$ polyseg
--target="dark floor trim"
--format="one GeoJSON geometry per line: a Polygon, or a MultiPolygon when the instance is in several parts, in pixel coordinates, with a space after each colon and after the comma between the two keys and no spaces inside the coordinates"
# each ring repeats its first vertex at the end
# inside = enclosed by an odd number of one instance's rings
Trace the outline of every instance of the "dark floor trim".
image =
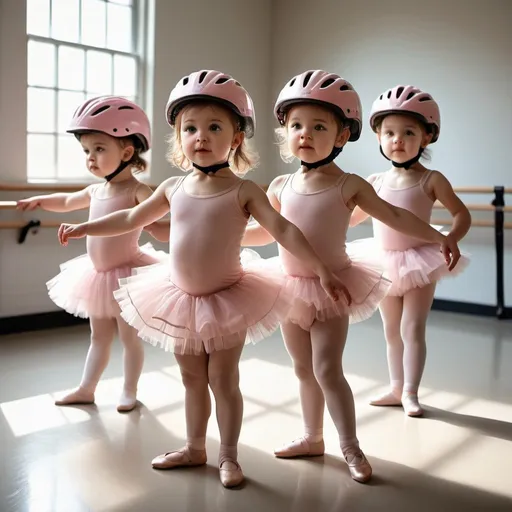
{"type": "MultiPolygon", "coordinates": [[[[0,335],[10,334],[72,326],[87,323],[87,319],[78,318],[63,311],[52,312],[1,318],[0,319],[0,335]]],[[[493,306],[439,299],[434,299],[432,309],[434,310],[488,317],[496,317],[496,307],[493,306]]],[[[512,318],[512,308],[508,307],[505,311],[505,318],[512,318]]]]}
{"type": "MultiPolygon", "coordinates": [[[[440,299],[434,299],[432,309],[434,310],[465,314],[478,316],[495,317],[497,316],[495,306],[464,302],[455,301],[440,299]]],[[[512,308],[505,308],[504,315],[507,318],[512,318],[512,308]]]]}
{"type": "Polygon", "coordinates": [[[64,327],[87,323],[88,319],[79,318],[62,311],[34,314],[0,318],[0,335],[4,335],[9,334],[64,327]]]}

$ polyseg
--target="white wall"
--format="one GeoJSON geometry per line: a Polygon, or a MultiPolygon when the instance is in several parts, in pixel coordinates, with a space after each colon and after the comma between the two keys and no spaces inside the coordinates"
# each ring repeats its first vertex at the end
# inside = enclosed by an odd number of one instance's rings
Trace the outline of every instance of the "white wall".
{"type": "MultiPolygon", "coordinates": [[[[202,68],[219,69],[235,76],[251,93],[258,113],[258,134],[255,140],[263,164],[250,177],[259,183],[266,183],[272,177],[268,170],[271,117],[265,113],[270,97],[270,32],[271,0],[248,0],[182,1],[156,0],[154,4],[154,51],[149,60],[154,76],[153,90],[147,92],[151,100],[148,110],[153,122],[154,147],[150,182],[159,183],[170,175],[179,173],[165,162],[165,138],[169,130],[165,122],[164,109],[171,88],[183,75],[202,68]]],[[[0,181],[24,181],[26,174],[26,33],[24,0],[0,0],[0,152],[2,156],[0,181]]],[[[54,230],[46,229],[39,232],[35,237],[29,236],[25,244],[17,245],[15,231],[0,230],[0,317],[51,311],[57,309],[47,296],[45,282],[58,272],[58,264],[84,252],[84,243],[76,242],[65,248],[59,248],[54,230]]],[[[19,218],[17,213],[0,211],[0,219],[19,218]]],[[[14,199],[21,194],[2,194],[1,200],[14,199]]],[[[61,216],[67,219],[80,219],[83,214],[61,216]]],[[[36,217],[55,218],[56,214],[38,214],[36,217]]],[[[35,215],[24,215],[28,220],[35,215]]]]}
{"type": "MultiPolygon", "coordinates": [[[[309,68],[322,68],[335,71],[348,78],[361,94],[366,116],[376,94],[400,81],[413,83],[430,91],[440,103],[443,117],[442,139],[435,145],[432,166],[443,170],[456,186],[511,184],[507,150],[512,138],[512,96],[509,91],[512,80],[512,44],[510,26],[512,3],[508,0],[432,0],[428,3],[399,0],[360,0],[356,2],[337,0],[251,0],[155,0],[154,20],[155,40],[150,62],[154,75],[149,112],[154,124],[154,145],[151,182],[156,183],[177,172],[166,165],[164,139],[168,132],[163,113],[170,89],[182,75],[200,68],[218,68],[234,75],[251,92],[259,115],[256,141],[263,163],[250,177],[260,183],[265,183],[278,173],[292,169],[279,162],[277,150],[272,144],[272,105],[279,88],[294,74],[309,68]],[[475,99],[482,89],[488,91],[484,104],[484,116],[480,116],[475,99]]],[[[25,2],[21,0],[0,0],[0,180],[21,181],[25,180],[26,64],[25,2]]],[[[0,230],[0,317],[56,310],[47,296],[44,283],[57,272],[58,264],[84,251],[84,245],[78,241],[65,249],[58,247],[54,230],[43,230],[21,247],[15,243],[16,232],[0,230]]],[[[480,303],[495,304],[493,236],[491,230],[474,229],[463,246],[473,254],[472,272],[439,285],[437,297],[480,303]],[[476,285],[476,279],[483,279],[486,285],[476,285]]],[[[338,161],[345,169],[363,176],[386,168],[386,162],[380,157],[372,134],[366,125],[360,142],[348,146],[338,161]]],[[[506,294],[512,304],[512,274],[508,272],[506,294]]],[[[371,233],[366,227],[351,232],[351,238],[371,233]]],[[[483,201],[485,197],[464,196],[468,202],[483,201]]],[[[0,219],[8,219],[13,214],[0,210],[0,219]]],[[[19,195],[2,194],[1,200],[14,198],[19,195]]],[[[510,268],[511,252],[509,248],[507,262],[510,268]]]]}
{"type": "MultiPolygon", "coordinates": [[[[280,88],[295,74],[311,68],[326,69],[340,74],[351,82],[362,98],[365,124],[360,142],[348,145],[337,161],[345,170],[367,176],[371,173],[387,169],[387,162],[380,156],[374,135],[366,122],[372,102],[382,91],[399,83],[413,84],[430,92],[441,106],[442,130],[439,142],[432,146],[433,156],[431,167],[443,171],[454,186],[479,185],[484,186],[505,185],[512,186],[509,151],[512,140],[512,29],[512,1],[505,0],[431,0],[427,2],[404,0],[361,0],[357,2],[333,0],[281,0],[274,4],[273,27],[272,95],[274,99],[280,88]]],[[[441,298],[495,305],[495,268],[492,230],[474,228],[461,246],[473,255],[471,270],[456,279],[443,282],[438,286],[437,297],[441,298]]],[[[512,270],[512,231],[508,230],[506,264],[512,270]]],[[[512,273],[509,269],[506,281],[507,302],[512,305],[512,273]]],[[[468,203],[491,201],[489,196],[460,196],[468,203]]],[[[370,235],[372,229],[362,227],[350,233],[351,238],[370,235]]],[[[276,164],[282,173],[294,168],[280,163],[275,151],[276,164]]],[[[490,215],[474,217],[492,219],[490,215]]],[[[507,199],[512,205],[512,195],[507,199]]]]}

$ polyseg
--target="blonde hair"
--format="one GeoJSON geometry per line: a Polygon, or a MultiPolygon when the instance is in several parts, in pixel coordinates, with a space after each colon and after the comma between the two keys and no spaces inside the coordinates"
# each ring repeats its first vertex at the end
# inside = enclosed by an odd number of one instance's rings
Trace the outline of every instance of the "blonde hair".
{"type": "MultiPolygon", "coordinates": [[[[289,113],[292,108],[301,104],[293,104],[285,113],[284,118],[285,122],[283,126],[275,129],[276,143],[278,146],[281,158],[285,163],[291,163],[296,157],[289,148],[287,132],[288,131],[287,122],[287,118],[289,113]]],[[[341,117],[327,107],[320,106],[331,115],[332,115],[338,127],[338,131],[337,135],[339,135],[347,126],[341,117]]],[[[308,103],[301,103],[304,104],[308,103]]]]}
{"type": "MultiPolygon", "coordinates": [[[[197,101],[187,104],[178,114],[174,128],[172,132],[167,138],[169,146],[166,156],[168,162],[185,172],[192,170],[192,162],[183,154],[181,135],[181,123],[182,115],[187,109],[197,105],[208,106],[213,106],[221,108],[227,113],[232,121],[233,127],[236,133],[240,131],[240,123],[238,118],[234,112],[218,103],[214,102],[197,101]]],[[[252,170],[259,164],[259,158],[257,152],[251,147],[248,141],[244,138],[243,142],[233,151],[231,151],[228,159],[230,166],[235,174],[239,175],[243,175],[252,170]]]]}

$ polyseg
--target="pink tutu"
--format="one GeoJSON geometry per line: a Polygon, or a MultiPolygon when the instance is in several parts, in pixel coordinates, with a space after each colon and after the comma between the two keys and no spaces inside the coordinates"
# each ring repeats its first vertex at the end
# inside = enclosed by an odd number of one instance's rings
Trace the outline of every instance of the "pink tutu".
{"type": "Polygon", "coordinates": [[[191,295],[174,285],[169,276],[169,264],[158,264],[136,270],[135,275],[120,281],[121,287],[114,295],[122,309],[122,317],[136,329],[143,340],[178,354],[197,354],[232,348],[240,344],[240,340],[245,338],[245,343],[255,343],[268,336],[278,328],[281,320],[287,315],[291,305],[291,300],[284,291],[284,276],[270,269],[255,268],[250,261],[244,266],[239,280],[229,287],[213,293],[199,296],[191,295]]]}
{"type": "Polygon", "coordinates": [[[347,245],[347,251],[351,258],[365,257],[383,261],[386,269],[385,275],[393,282],[387,295],[394,296],[402,296],[407,292],[415,288],[420,288],[447,277],[455,277],[465,270],[469,263],[468,255],[462,255],[455,268],[450,272],[438,244],[426,244],[403,251],[390,251],[381,249],[373,237],[352,242],[347,245]]]}
{"type": "Polygon", "coordinates": [[[128,265],[101,272],[96,270],[89,256],[85,254],[64,263],[60,266],[61,272],[47,283],[48,290],[50,298],[60,307],[69,313],[82,318],[112,318],[119,314],[119,309],[114,298],[114,293],[119,287],[119,280],[127,277],[132,274],[134,267],[153,264],[158,261],[162,261],[169,256],[163,251],[156,251],[149,243],[141,247],[142,254],[137,260],[128,265]]]}
{"type": "MultiPolygon", "coordinates": [[[[349,306],[343,294],[337,302],[333,301],[321,286],[319,278],[313,277],[290,276],[285,274],[279,257],[265,259],[259,259],[259,265],[265,268],[274,268],[286,276],[286,292],[293,297],[293,306],[286,319],[296,324],[308,331],[315,320],[322,321],[335,317],[348,315],[350,323],[355,323],[363,321],[371,317],[378,308],[379,304],[386,295],[391,283],[383,275],[382,265],[365,261],[352,261],[349,266],[333,271],[347,288],[353,301],[349,306]]],[[[257,261],[258,256],[254,256],[257,261]]]]}

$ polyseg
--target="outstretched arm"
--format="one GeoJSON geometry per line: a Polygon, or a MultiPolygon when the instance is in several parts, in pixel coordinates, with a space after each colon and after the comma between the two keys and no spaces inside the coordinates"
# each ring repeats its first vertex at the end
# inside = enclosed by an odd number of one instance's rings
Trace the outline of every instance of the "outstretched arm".
{"type": "Polygon", "coordinates": [[[454,268],[460,257],[460,252],[456,242],[452,237],[446,237],[427,223],[423,221],[407,210],[394,206],[380,198],[370,184],[355,175],[353,179],[358,181],[355,185],[355,192],[352,199],[360,208],[371,216],[379,220],[390,227],[405,234],[418,238],[427,242],[441,244],[447,263],[450,263],[450,271],[454,268]]]}
{"type": "Polygon", "coordinates": [[[68,238],[81,238],[87,235],[96,236],[113,236],[123,234],[148,225],[164,216],[169,210],[169,205],[166,193],[169,188],[173,186],[173,177],[160,185],[152,195],[146,200],[131,209],[121,210],[95,220],[76,225],[70,224],[61,224],[58,235],[62,245],[67,245],[68,238]]]}
{"type": "Polygon", "coordinates": [[[30,198],[19,200],[17,203],[17,209],[24,211],[30,211],[39,208],[49,211],[56,212],[68,212],[88,208],[91,200],[90,191],[91,185],[81,190],[73,193],[58,193],[46,195],[34,196],[30,198]]]}

